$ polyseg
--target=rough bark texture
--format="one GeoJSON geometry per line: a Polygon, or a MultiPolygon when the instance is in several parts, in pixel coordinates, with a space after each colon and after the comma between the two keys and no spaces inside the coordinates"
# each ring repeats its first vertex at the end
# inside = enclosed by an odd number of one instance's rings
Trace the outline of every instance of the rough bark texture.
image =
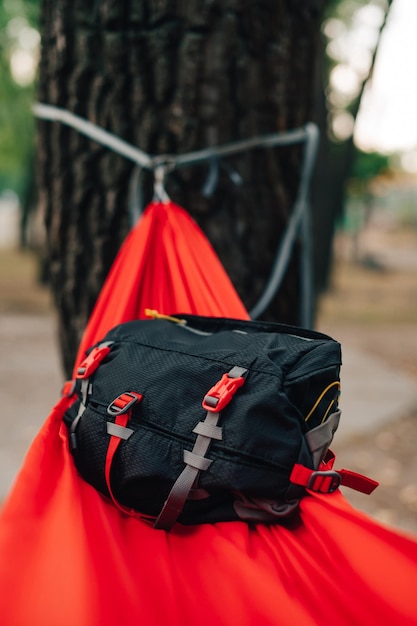
{"type": "MultiPolygon", "coordinates": [[[[151,154],[182,153],[235,140],[302,126],[311,119],[314,59],[322,0],[266,0],[254,2],[239,0],[99,0],[89,3],[78,0],[44,0],[42,12],[43,43],[40,70],[39,101],[65,108],[96,123],[151,154]]],[[[61,345],[65,370],[70,370],[83,328],[114,257],[129,227],[127,208],[128,187],[133,164],[59,123],[40,122],[38,128],[38,177],[39,203],[46,221],[51,283],[59,316],[61,345]]],[[[245,180],[241,187],[234,186],[223,169],[214,195],[207,199],[201,193],[208,167],[201,165],[175,170],[166,183],[171,198],[188,209],[210,239],[247,307],[255,305],[269,274],[277,245],[287,222],[297,187],[301,154],[299,148],[251,151],[227,160],[245,180]]],[[[283,286],[265,317],[285,322],[298,323],[298,266],[296,250],[283,286]]],[[[152,183],[149,177],[145,182],[148,201],[152,183]]]]}

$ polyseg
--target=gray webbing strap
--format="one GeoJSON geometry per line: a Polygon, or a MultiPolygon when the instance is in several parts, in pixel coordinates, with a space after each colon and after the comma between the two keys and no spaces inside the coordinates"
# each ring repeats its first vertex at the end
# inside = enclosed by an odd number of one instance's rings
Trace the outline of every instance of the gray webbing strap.
{"type": "MultiPolygon", "coordinates": [[[[193,430],[197,435],[192,451],[184,450],[184,461],[186,465],[174,484],[157,519],[154,524],[154,528],[170,531],[180,514],[193,486],[196,488],[197,479],[200,471],[206,471],[213,462],[205,457],[212,439],[222,440],[222,428],[217,425],[220,417],[220,412],[207,411],[204,422],[199,422],[193,430]]],[[[227,375],[231,378],[238,378],[248,371],[244,368],[234,366],[227,375]]]]}
{"type": "MultiPolygon", "coordinates": [[[[35,116],[42,120],[58,121],[74,129],[135,163],[139,168],[159,173],[154,189],[156,199],[165,202],[168,197],[163,186],[164,172],[170,169],[216,160],[256,148],[305,144],[296,202],[276,254],[272,271],[259,301],[249,313],[252,319],[257,319],[268,307],[278,290],[286,271],[297,236],[299,235],[302,243],[301,270],[301,308],[300,313],[301,325],[308,328],[312,327],[311,235],[309,189],[318,147],[319,133],[318,127],[310,122],[303,127],[278,133],[271,133],[255,137],[178,155],[150,155],[109,132],[63,108],[38,102],[31,107],[35,116]]],[[[131,184],[130,197],[132,227],[143,210],[136,198],[133,200],[136,185],[131,184]]],[[[140,180],[139,170],[135,170],[133,176],[136,183],[140,180]]],[[[235,183],[242,183],[238,174],[235,183]]]]}
{"type": "Polygon", "coordinates": [[[81,400],[77,414],[71,425],[70,430],[69,438],[71,447],[73,450],[77,448],[77,443],[76,436],[75,432],[79,422],[86,408],[87,400],[88,395],[90,391],[90,382],[88,378],[82,380],[81,385],[81,400]]]}
{"type": "Polygon", "coordinates": [[[199,422],[193,430],[194,433],[199,434],[212,439],[221,440],[222,438],[222,428],[207,421],[199,422]]]}
{"type": "MultiPolygon", "coordinates": [[[[154,527],[159,529],[170,530],[176,521],[183,508],[185,502],[198,476],[200,471],[205,471],[211,465],[211,461],[204,456],[208,450],[212,438],[203,434],[198,434],[192,451],[184,450],[184,461],[186,465],[174,484],[158,517],[155,522],[154,527]]],[[[206,424],[210,428],[217,428],[217,423],[221,413],[207,411],[206,417],[202,424],[206,424]]]]}
{"type": "Polygon", "coordinates": [[[116,424],[112,422],[107,422],[106,424],[107,430],[107,434],[117,437],[124,440],[128,440],[130,436],[135,432],[130,428],[116,424]]]}
{"type": "Polygon", "coordinates": [[[109,148],[145,169],[154,170],[162,165],[171,164],[176,167],[205,162],[213,158],[233,155],[243,151],[261,147],[267,147],[292,145],[309,141],[309,128],[315,125],[309,122],[305,127],[281,132],[271,133],[251,138],[229,142],[225,144],[211,147],[183,154],[170,155],[151,155],[87,120],[63,108],[39,102],[35,102],[32,107],[33,114],[40,119],[60,122],[75,129],[80,133],[109,148]]]}

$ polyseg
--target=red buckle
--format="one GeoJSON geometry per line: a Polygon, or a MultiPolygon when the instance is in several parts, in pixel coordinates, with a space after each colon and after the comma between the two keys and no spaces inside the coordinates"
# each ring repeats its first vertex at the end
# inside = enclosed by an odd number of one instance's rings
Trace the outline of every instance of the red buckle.
{"type": "Polygon", "coordinates": [[[310,476],[307,483],[306,488],[314,492],[327,494],[335,492],[340,486],[342,482],[342,478],[340,474],[332,470],[326,471],[313,471],[310,476]]]}
{"type": "Polygon", "coordinates": [[[245,380],[243,377],[231,378],[226,372],[222,377],[208,392],[204,398],[202,404],[203,408],[212,412],[220,412],[229,403],[237,389],[243,385],[245,380]]]}
{"type": "Polygon", "coordinates": [[[89,377],[97,368],[100,363],[107,355],[111,349],[109,345],[99,345],[91,350],[91,351],[78,367],[76,377],[79,379],[84,379],[89,377]]]}
{"type": "Polygon", "coordinates": [[[134,392],[124,392],[117,397],[114,401],[109,404],[107,411],[110,415],[115,416],[125,413],[137,402],[141,401],[143,397],[141,394],[134,392]]]}

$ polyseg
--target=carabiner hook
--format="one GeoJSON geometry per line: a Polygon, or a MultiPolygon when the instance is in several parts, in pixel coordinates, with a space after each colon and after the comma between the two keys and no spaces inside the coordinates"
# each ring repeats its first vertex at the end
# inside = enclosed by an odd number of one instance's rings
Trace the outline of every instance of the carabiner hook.
{"type": "Polygon", "coordinates": [[[154,201],[158,201],[164,203],[171,201],[165,189],[164,183],[167,170],[167,166],[164,164],[160,164],[155,167],[154,172],[154,201]]]}

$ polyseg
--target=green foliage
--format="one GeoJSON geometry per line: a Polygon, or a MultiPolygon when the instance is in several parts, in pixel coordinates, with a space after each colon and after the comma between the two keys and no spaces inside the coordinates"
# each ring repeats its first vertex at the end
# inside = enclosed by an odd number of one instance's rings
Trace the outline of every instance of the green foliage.
{"type": "Polygon", "coordinates": [[[327,97],[329,148],[335,158],[343,159],[346,164],[345,178],[356,179],[359,186],[364,184],[385,169],[389,169],[389,158],[381,154],[361,151],[354,143],[353,135],[356,121],[365,87],[372,71],[381,35],[392,0],[327,0],[323,19],[323,33],[325,37],[326,47],[325,63],[327,80],[325,92],[327,97]],[[339,143],[340,150],[335,149],[339,143]],[[362,33],[359,37],[355,33],[362,33]]]}
{"type": "Polygon", "coordinates": [[[8,188],[14,189],[22,199],[26,195],[31,179],[32,158],[34,145],[34,124],[31,110],[34,94],[34,81],[29,72],[22,74],[22,69],[30,67],[30,59],[33,58],[35,65],[36,45],[36,37],[39,15],[39,0],[2,0],[0,4],[0,193],[8,188]]]}
{"type": "Polygon", "coordinates": [[[386,155],[375,152],[365,152],[356,148],[351,175],[354,178],[360,181],[366,182],[372,179],[378,175],[389,169],[390,163],[390,158],[386,155]]]}

